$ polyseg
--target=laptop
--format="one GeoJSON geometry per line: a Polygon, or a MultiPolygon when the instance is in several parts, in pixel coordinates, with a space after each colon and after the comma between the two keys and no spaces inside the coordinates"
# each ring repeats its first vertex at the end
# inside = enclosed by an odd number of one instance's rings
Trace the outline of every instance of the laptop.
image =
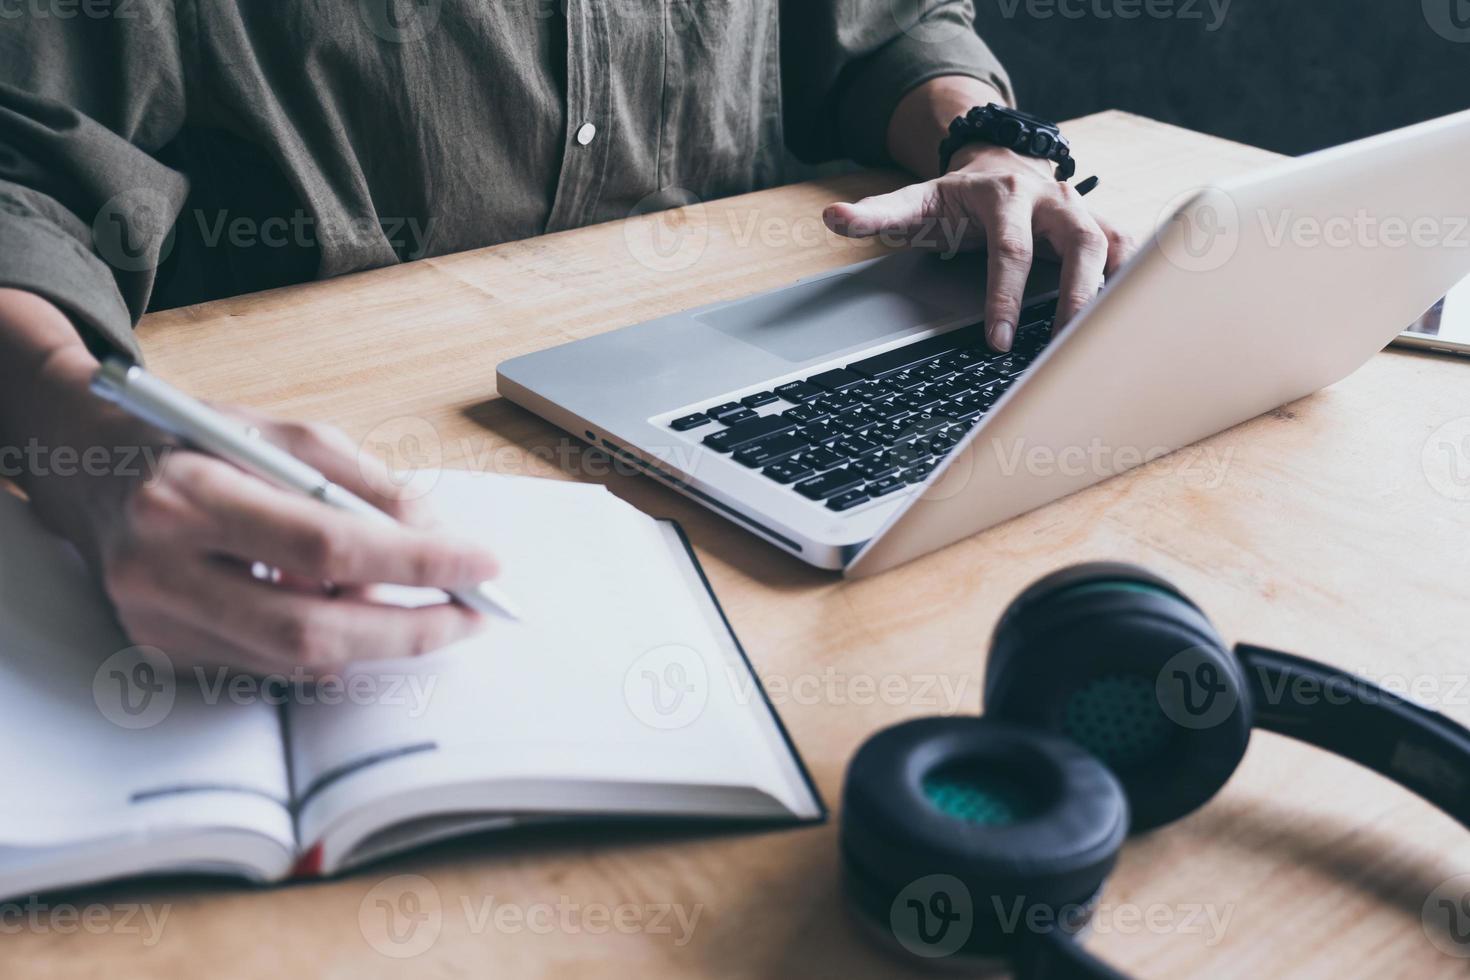
{"type": "Polygon", "coordinates": [[[904,252],[831,271],[758,295],[681,312],[506,361],[498,369],[499,393],[590,444],[621,458],[807,563],[858,577],[889,569],[1332,384],[1361,366],[1470,272],[1470,201],[1463,193],[1463,162],[1470,158],[1470,111],[1288,161],[1201,191],[1184,201],[1080,316],[1052,337],[1057,270],[1040,264],[1032,276],[1013,351],[995,355],[982,339],[984,258],[904,252]]]}

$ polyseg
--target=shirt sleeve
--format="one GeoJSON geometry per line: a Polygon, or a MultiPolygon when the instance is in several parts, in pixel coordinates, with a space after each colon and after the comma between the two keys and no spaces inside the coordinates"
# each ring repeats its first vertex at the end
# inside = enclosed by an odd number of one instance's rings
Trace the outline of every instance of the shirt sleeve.
{"type": "Polygon", "coordinates": [[[902,98],[912,89],[932,79],[948,75],[971,76],[995,86],[1014,105],[1009,79],[1002,65],[975,30],[975,12],[972,0],[782,0],[781,28],[784,128],[788,148],[806,163],[844,156],[868,165],[892,164],[887,148],[888,123],[902,98]]]}
{"type": "Polygon", "coordinates": [[[0,285],[40,294],[67,313],[94,351],[118,350],[136,357],[139,351],[131,329],[145,310],[159,266],[171,243],[170,232],[187,195],[187,180],[153,156],[180,131],[185,113],[179,39],[171,0],[139,0],[110,6],[106,17],[87,16],[85,4],[70,18],[29,15],[0,19],[0,285]]]}

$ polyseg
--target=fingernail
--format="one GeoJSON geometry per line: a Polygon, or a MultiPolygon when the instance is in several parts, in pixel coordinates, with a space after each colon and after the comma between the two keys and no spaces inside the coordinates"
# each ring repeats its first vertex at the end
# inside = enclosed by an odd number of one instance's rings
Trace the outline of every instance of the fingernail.
{"type": "Polygon", "coordinates": [[[989,328],[987,336],[991,347],[998,352],[1005,352],[1011,350],[1015,329],[1013,324],[1006,320],[999,320],[989,328]]]}

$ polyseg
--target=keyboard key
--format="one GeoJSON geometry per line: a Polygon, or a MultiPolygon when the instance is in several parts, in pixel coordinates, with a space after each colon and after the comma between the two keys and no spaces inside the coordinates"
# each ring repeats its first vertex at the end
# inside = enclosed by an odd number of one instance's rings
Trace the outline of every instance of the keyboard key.
{"type": "Polygon", "coordinates": [[[825,445],[835,441],[844,435],[843,431],[832,425],[830,421],[819,421],[806,426],[800,430],[803,437],[807,439],[809,443],[816,445],[825,445]]]}
{"type": "Polygon", "coordinates": [[[737,412],[725,414],[719,421],[728,426],[732,426],[758,417],[757,413],[752,410],[741,407],[737,412]]]}
{"type": "Polygon", "coordinates": [[[861,489],[855,489],[844,493],[840,494],[828,500],[826,506],[831,509],[839,512],[848,510],[872,499],[861,489]]]}
{"type": "Polygon", "coordinates": [[[856,435],[848,435],[837,442],[833,448],[839,453],[845,454],[849,458],[854,458],[868,453],[880,448],[878,443],[856,435]]]}
{"type": "Polygon", "coordinates": [[[893,392],[887,386],[875,381],[864,381],[845,389],[844,394],[867,402],[893,392]]]}
{"type": "Polygon", "coordinates": [[[746,396],[740,399],[741,403],[747,407],[753,409],[769,404],[778,400],[778,396],[773,391],[764,391],[746,396]]]}
{"type": "Polygon", "coordinates": [[[869,409],[884,422],[890,422],[909,414],[911,410],[903,404],[898,403],[896,397],[870,403],[869,409]]]}
{"type": "Polygon", "coordinates": [[[967,395],[941,403],[937,409],[961,422],[972,420],[987,410],[993,404],[993,400],[987,400],[978,395],[967,395]]]}
{"type": "Polygon", "coordinates": [[[814,401],[812,405],[833,414],[853,408],[863,404],[862,400],[845,394],[834,394],[824,396],[814,401]]]}
{"type": "Polygon", "coordinates": [[[828,470],[846,461],[846,456],[825,447],[816,447],[800,455],[800,459],[818,471],[828,470]]]}
{"type": "Polygon", "coordinates": [[[987,363],[987,369],[990,373],[1006,377],[1013,377],[1023,372],[1029,363],[1012,355],[987,363]]]}
{"type": "Polygon", "coordinates": [[[907,485],[903,478],[898,475],[891,475],[871,482],[864,488],[870,497],[877,499],[902,489],[907,485]]]}
{"type": "Polygon", "coordinates": [[[737,402],[728,402],[713,407],[707,410],[706,414],[717,421],[724,422],[726,416],[733,415],[746,410],[742,405],[737,402]]]}
{"type": "Polygon", "coordinates": [[[682,432],[711,423],[711,419],[703,413],[694,413],[673,420],[669,425],[676,431],[682,432]]]}
{"type": "Polygon", "coordinates": [[[933,394],[925,388],[908,391],[901,395],[893,397],[892,404],[911,412],[920,412],[942,400],[939,396],[933,394]]]}
{"type": "Polygon", "coordinates": [[[930,446],[936,454],[942,456],[948,454],[958,443],[960,439],[960,434],[947,430],[929,437],[930,446]]]}
{"type": "Polygon", "coordinates": [[[956,349],[973,337],[967,330],[958,330],[927,339],[866,358],[849,365],[848,371],[872,378],[880,378],[925,362],[956,349]]]}
{"type": "Polygon", "coordinates": [[[850,468],[861,475],[867,480],[871,480],[886,476],[896,471],[900,464],[899,457],[889,452],[880,451],[878,453],[863,457],[851,464],[850,468]]]}
{"type": "Polygon", "coordinates": [[[905,370],[888,376],[882,382],[901,390],[915,387],[923,383],[923,379],[915,376],[912,371],[905,370]]]}
{"type": "Polygon", "coordinates": [[[733,457],[737,463],[750,467],[757,467],[795,454],[811,445],[798,433],[784,433],[758,441],[735,451],[733,457]]]}
{"type": "Polygon", "coordinates": [[[832,391],[837,392],[861,383],[866,378],[847,369],[839,368],[823,372],[807,379],[808,383],[832,391]]]}
{"type": "Polygon", "coordinates": [[[728,428],[705,437],[702,443],[719,452],[728,452],[772,435],[793,429],[797,424],[783,415],[753,417],[728,428]]]}
{"type": "Polygon", "coordinates": [[[793,489],[812,500],[823,500],[855,488],[863,482],[859,476],[843,466],[816,477],[795,484],[793,489]]]}
{"type": "Polygon", "coordinates": [[[795,403],[806,403],[824,394],[824,390],[803,381],[794,381],[774,388],[775,393],[783,399],[795,403]]]}
{"type": "Polygon", "coordinates": [[[911,431],[924,434],[938,430],[950,424],[954,421],[951,417],[933,412],[924,412],[905,420],[911,431]]]}
{"type": "Polygon", "coordinates": [[[915,441],[894,446],[890,452],[900,467],[912,467],[931,461],[933,456],[928,443],[922,440],[915,441]]]}
{"type": "Polygon", "coordinates": [[[937,381],[954,374],[955,370],[937,362],[933,362],[916,368],[911,372],[912,376],[916,377],[926,382],[937,381]]]}
{"type": "Polygon", "coordinates": [[[815,422],[826,417],[828,413],[814,404],[800,404],[782,413],[781,417],[791,420],[795,423],[810,423],[815,422]]]}
{"type": "Polygon", "coordinates": [[[973,349],[962,349],[939,359],[942,363],[957,370],[972,366],[986,359],[986,354],[973,349]]]}
{"type": "Polygon", "coordinates": [[[928,394],[934,395],[942,399],[950,399],[967,393],[975,389],[980,383],[974,378],[960,375],[937,384],[926,390],[928,394]]]}
{"type": "Polygon", "coordinates": [[[891,421],[875,424],[867,430],[866,438],[890,445],[912,434],[900,421],[891,421]]]}
{"type": "Polygon", "coordinates": [[[779,483],[788,484],[814,475],[815,470],[800,459],[789,459],[768,465],[762,471],[763,475],[779,483]]]}
{"type": "Polygon", "coordinates": [[[1023,331],[1027,326],[1037,323],[1045,323],[1049,326],[1055,317],[1056,305],[1056,299],[1036,303],[1023,308],[1019,321],[1023,331]]]}
{"type": "Polygon", "coordinates": [[[909,484],[915,484],[923,481],[931,474],[936,464],[934,461],[927,461],[903,471],[901,477],[909,484]]]}
{"type": "Polygon", "coordinates": [[[861,406],[834,416],[831,421],[836,426],[849,433],[857,432],[867,427],[885,420],[882,415],[865,406],[861,406]]]}

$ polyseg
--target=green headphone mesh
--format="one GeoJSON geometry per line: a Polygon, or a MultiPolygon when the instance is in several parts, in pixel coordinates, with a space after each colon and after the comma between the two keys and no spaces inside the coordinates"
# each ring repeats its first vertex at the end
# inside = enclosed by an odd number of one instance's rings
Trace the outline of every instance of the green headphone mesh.
{"type": "Polygon", "coordinates": [[[925,777],[921,785],[925,796],[941,813],[962,821],[991,826],[1003,826],[1013,824],[1032,816],[1037,810],[1037,800],[1018,781],[1001,775],[980,771],[972,764],[958,764],[943,767],[925,777]]]}
{"type": "Polygon", "coordinates": [[[1087,748],[1109,765],[1125,767],[1156,759],[1167,746],[1174,729],[1160,707],[1153,681],[1142,675],[1102,675],[1073,691],[1066,702],[1063,718],[1063,729],[1070,738],[1087,748]]]}

